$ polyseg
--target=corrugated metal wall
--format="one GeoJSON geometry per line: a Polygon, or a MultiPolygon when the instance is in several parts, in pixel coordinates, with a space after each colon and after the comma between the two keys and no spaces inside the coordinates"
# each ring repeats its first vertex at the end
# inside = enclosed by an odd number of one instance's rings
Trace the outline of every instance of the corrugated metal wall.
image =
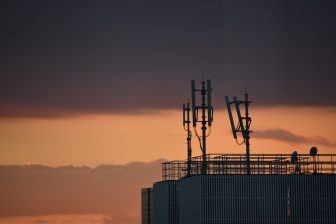
{"type": "Polygon", "coordinates": [[[179,185],[179,191],[180,203],[180,224],[198,224],[249,223],[336,223],[336,175],[228,175],[200,175],[181,179],[179,185]],[[201,198],[199,200],[192,199],[191,195],[201,198]],[[200,215],[197,215],[197,211],[200,211],[200,215]]]}
{"type": "Polygon", "coordinates": [[[153,189],[151,188],[143,188],[141,191],[141,210],[142,224],[152,224],[153,222],[153,189]]]}
{"type": "Polygon", "coordinates": [[[154,184],[153,189],[153,218],[154,224],[178,224],[179,216],[178,210],[179,206],[178,201],[178,181],[165,181],[159,182],[154,184]]]}
{"type": "Polygon", "coordinates": [[[200,224],[201,216],[201,202],[200,191],[201,187],[200,186],[201,178],[193,177],[187,177],[189,178],[184,178],[179,181],[179,192],[178,190],[179,196],[179,219],[180,223],[185,223],[200,224]]]}

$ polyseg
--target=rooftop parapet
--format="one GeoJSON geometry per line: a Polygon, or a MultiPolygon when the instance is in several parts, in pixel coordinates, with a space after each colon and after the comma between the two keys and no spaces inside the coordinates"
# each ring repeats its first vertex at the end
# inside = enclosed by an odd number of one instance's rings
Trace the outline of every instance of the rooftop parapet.
{"type": "MultiPolygon", "coordinates": [[[[336,175],[336,154],[319,154],[315,156],[311,156],[310,154],[298,154],[294,161],[292,154],[250,154],[250,174],[253,175],[336,175]]],[[[246,154],[207,154],[207,175],[246,175],[246,154]]],[[[176,160],[162,163],[162,177],[163,181],[170,180],[178,180],[187,176],[188,164],[187,160],[176,160]]],[[[190,176],[202,174],[202,156],[192,157],[190,164],[190,176]]]]}

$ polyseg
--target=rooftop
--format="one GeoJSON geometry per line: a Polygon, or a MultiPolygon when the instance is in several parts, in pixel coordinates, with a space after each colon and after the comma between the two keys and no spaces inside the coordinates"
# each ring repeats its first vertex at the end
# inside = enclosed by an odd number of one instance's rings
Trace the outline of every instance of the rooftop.
{"type": "MultiPolygon", "coordinates": [[[[336,174],[336,154],[319,154],[315,156],[311,156],[310,154],[298,154],[297,159],[293,161],[292,154],[250,154],[250,165],[251,175],[271,175],[275,174],[282,175],[291,175],[295,174],[306,175],[327,174],[325,175],[336,174]]],[[[246,175],[246,154],[207,154],[207,175],[224,175],[237,174],[246,175]]],[[[168,180],[178,180],[187,176],[188,164],[187,160],[176,160],[162,163],[162,177],[163,181],[168,180]]],[[[190,175],[197,175],[201,174],[202,162],[202,156],[192,157],[190,164],[190,175]]]]}

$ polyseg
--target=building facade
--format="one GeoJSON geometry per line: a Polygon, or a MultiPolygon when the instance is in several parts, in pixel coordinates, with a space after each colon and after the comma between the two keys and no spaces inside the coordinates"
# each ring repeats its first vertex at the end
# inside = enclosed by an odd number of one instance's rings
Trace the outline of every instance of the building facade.
{"type": "Polygon", "coordinates": [[[154,223],[167,224],[179,224],[179,213],[178,190],[178,181],[169,180],[171,181],[165,181],[159,182],[154,184],[153,189],[154,198],[153,205],[153,219],[154,223]]]}
{"type": "Polygon", "coordinates": [[[197,224],[254,223],[277,223],[281,224],[292,223],[322,224],[327,223],[336,223],[336,175],[198,175],[184,178],[179,181],[179,224],[186,224],[190,223],[197,224]]]}
{"type": "Polygon", "coordinates": [[[151,188],[143,188],[141,191],[141,210],[142,224],[153,224],[153,189],[151,188]]]}
{"type": "Polygon", "coordinates": [[[307,224],[321,224],[336,223],[336,155],[326,154],[317,156],[305,155],[300,155],[298,161],[290,161],[291,155],[284,154],[280,155],[260,154],[251,156],[251,173],[247,173],[246,162],[242,155],[230,154],[226,155],[208,155],[207,166],[207,174],[202,174],[202,161],[195,157],[191,164],[191,174],[187,175],[186,172],[188,165],[185,161],[174,161],[163,163],[162,171],[163,180],[153,184],[153,224],[160,224],[255,224],[288,224],[300,223],[307,224]]]}

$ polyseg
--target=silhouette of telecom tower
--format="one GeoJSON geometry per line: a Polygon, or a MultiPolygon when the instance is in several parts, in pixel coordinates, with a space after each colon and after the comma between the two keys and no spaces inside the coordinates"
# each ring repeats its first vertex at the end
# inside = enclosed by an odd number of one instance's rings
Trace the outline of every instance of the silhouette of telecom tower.
{"type": "Polygon", "coordinates": [[[190,176],[191,172],[191,159],[192,155],[191,140],[192,136],[190,128],[190,104],[188,103],[183,103],[183,126],[185,131],[187,131],[187,176],[190,176]]]}
{"type": "Polygon", "coordinates": [[[249,100],[247,91],[246,89],[245,98],[243,101],[237,100],[236,96],[233,97],[233,101],[230,101],[228,96],[225,96],[227,108],[230,120],[233,136],[236,140],[237,144],[242,145],[240,144],[245,144],[246,148],[246,172],[247,174],[251,174],[250,163],[250,136],[251,130],[250,132],[251,118],[249,115],[249,104],[253,102],[249,100]],[[236,111],[238,119],[238,124],[236,127],[235,125],[231,109],[231,104],[234,104],[236,111]],[[243,104],[245,108],[245,115],[243,118],[240,111],[240,105],[243,104]],[[238,132],[242,133],[243,141],[244,142],[239,143],[238,141],[237,134],[238,132]]]}
{"type": "Polygon", "coordinates": [[[207,174],[206,139],[211,133],[211,127],[213,120],[213,108],[211,102],[211,80],[207,80],[205,83],[204,78],[201,84],[201,89],[196,89],[194,80],[191,81],[192,106],[192,118],[195,134],[198,138],[200,146],[202,153],[202,174],[207,174]],[[196,127],[197,123],[201,123],[202,135],[199,135],[196,127]],[[197,104],[196,97],[197,93],[200,93],[201,99],[201,105],[197,104]],[[209,132],[207,134],[207,128],[209,128],[209,132]],[[199,117],[199,110],[201,114],[199,117]]]}

